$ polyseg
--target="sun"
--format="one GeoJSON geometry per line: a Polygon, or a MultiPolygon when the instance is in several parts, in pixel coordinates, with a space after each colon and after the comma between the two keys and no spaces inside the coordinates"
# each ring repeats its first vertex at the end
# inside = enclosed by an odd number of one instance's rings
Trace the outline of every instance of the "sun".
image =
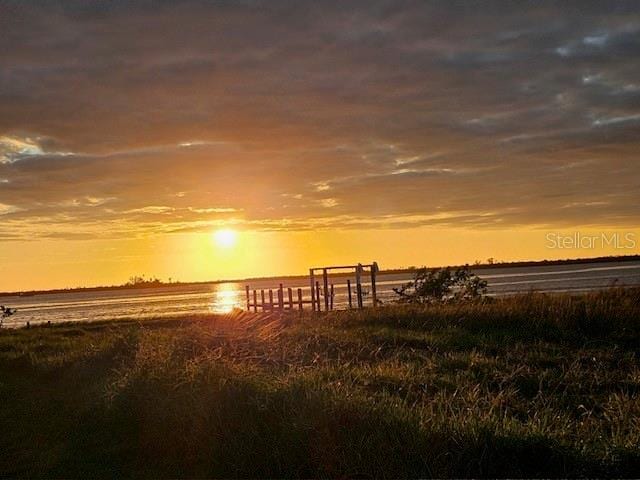
{"type": "Polygon", "coordinates": [[[237,234],[235,230],[229,229],[218,229],[213,234],[213,239],[215,243],[218,247],[225,248],[229,248],[233,247],[236,243],[237,239],[237,234]]]}

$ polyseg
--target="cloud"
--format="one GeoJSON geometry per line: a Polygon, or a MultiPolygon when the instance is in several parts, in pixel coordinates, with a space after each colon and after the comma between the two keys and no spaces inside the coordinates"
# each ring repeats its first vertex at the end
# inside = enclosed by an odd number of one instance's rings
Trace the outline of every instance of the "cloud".
{"type": "Polygon", "coordinates": [[[621,25],[615,25],[611,27],[600,26],[585,34],[580,38],[574,38],[564,45],[560,46],[556,49],[556,53],[561,56],[567,58],[575,57],[578,58],[592,58],[603,57],[609,55],[615,55],[619,57],[631,57],[635,56],[640,45],[640,23],[638,23],[636,17],[636,21],[626,22],[621,25]]]}
{"type": "Polygon", "coordinates": [[[640,112],[639,114],[619,116],[612,117],[606,118],[600,118],[593,121],[593,125],[597,127],[605,126],[618,125],[632,124],[640,122],[640,112]]]}
{"type": "Polygon", "coordinates": [[[0,215],[4,215],[18,211],[18,209],[12,205],[8,205],[0,203],[0,215]]]}
{"type": "Polygon", "coordinates": [[[38,143],[28,138],[23,139],[6,136],[0,136],[0,163],[12,163],[25,156],[42,155],[43,151],[38,143]]]}
{"type": "Polygon", "coordinates": [[[404,1],[308,2],[281,1],[219,2],[162,2],[5,2],[1,20],[3,56],[0,60],[0,202],[3,206],[0,238],[69,237],[151,235],[179,231],[199,231],[226,222],[257,229],[358,228],[369,226],[393,228],[431,224],[475,226],[637,224],[640,172],[636,165],[640,108],[640,8],[636,2],[535,2],[524,5],[488,1],[480,9],[469,3],[404,1]]]}

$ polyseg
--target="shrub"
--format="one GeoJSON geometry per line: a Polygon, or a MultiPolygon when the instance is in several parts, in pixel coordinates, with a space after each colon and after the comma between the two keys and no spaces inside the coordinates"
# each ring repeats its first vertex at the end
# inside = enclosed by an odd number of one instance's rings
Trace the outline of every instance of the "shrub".
{"type": "Polygon", "coordinates": [[[4,326],[3,325],[4,319],[5,319],[11,316],[16,313],[17,309],[8,307],[1,305],[0,306],[0,327],[4,326]]]}
{"type": "Polygon", "coordinates": [[[399,297],[399,303],[407,303],[428,304],[465,301],[479,299],[486,291],[488,282],[471,273],[467,265],[453,270],[446,268],[436,270],[423,267],[417,270],[413,281],[404,284],[398,288],[392,288],[399,297]]]}

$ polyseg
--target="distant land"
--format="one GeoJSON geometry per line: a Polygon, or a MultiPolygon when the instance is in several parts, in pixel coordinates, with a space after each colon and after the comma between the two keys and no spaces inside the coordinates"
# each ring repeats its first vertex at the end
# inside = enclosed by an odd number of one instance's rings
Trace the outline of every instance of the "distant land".
{"type": "MultiPolygon", "coordinates": [[[[0,292],[0,296],[27,296],[43,294],[48,294],[118,290],[153,288],[178,287],[193,285],[198,285],[228,283],[239,283],[272,279],[303,279],[309,276],[304,274],[302,275],[289,275],[254,277],[238,279],[224,279],[207,281],[187,282],[166,282],[156,278],[132,277],[133,281],[119,285],[87,287],[78,287],[42,290],[28,290],[22,291],[0,292]]],[[[568,259],[530,261],[523,261],[482,263],[466,264],[468,267],[485,269],[526,267],[535,266],[550,266],[572,264],[586,264],[608,262],[623,262],[640,261],[640,255],[606,256],[568,259]]],[[[415,266],[392,269],[380,269],[379,275],[390,274],[411,273],[421,267],[415,266]]],[[[465,264],[438,266],[429,267],[434,269],[445,268],[456,268],[465,266],[465,264]]],[[[341,276],[341,274],[333,274],[329,276],[341,276]]]]}

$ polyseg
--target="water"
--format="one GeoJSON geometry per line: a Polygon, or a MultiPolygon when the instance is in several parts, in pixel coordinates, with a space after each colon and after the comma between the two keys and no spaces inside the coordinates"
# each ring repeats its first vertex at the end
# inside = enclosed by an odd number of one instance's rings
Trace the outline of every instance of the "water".
{"type": "MultiPolygon", "coordinates": [[[[245,288],[244,283],[226,283],[108,291],[43,294],[21,297],[17,296],[0,297],[0,304],[18,308],[18,313],[4,322],[8,326],[23,326],[27,321],[33,324],[49,321],[53,323],[65,321],[92,321],[110,319],[165,317],[189,314],[226,313],[235,308],[246,308],[245,288]]],[[[489,293],[493,295],[512,294],[532,290],[550,292],[571,292],[595,290],[614,285],[640,285],[640,261],[634,262],[611,262],[510,268],[474,269],[476,273],[489,282],[489,293]]],[[[395,295],[391,289],[411,279],[405,274],[378,275],[377,288],[378,298],[385,302],[393,301],[395,295]]],[[[280,282],[294,289],[294,303],[297,298],[297,288],[302,288],[304,299],[309,300],[309,286],[307,280],[275,279],[251,282],[251,288],[261,289],[277,288],[280,282]]],[[[347,307],[348,297],[345,280],[350,277],[330,278],[335,285],[334,307],[341,308],[347,307]]],[[[363,287],[365,294],[371,289],[365,280],[363,287]]],[[[365,303],[371,303],[370,295],[365,295],[365,303]]],[[[274,300],[278,296],[274,290],[274,300]]]]}

